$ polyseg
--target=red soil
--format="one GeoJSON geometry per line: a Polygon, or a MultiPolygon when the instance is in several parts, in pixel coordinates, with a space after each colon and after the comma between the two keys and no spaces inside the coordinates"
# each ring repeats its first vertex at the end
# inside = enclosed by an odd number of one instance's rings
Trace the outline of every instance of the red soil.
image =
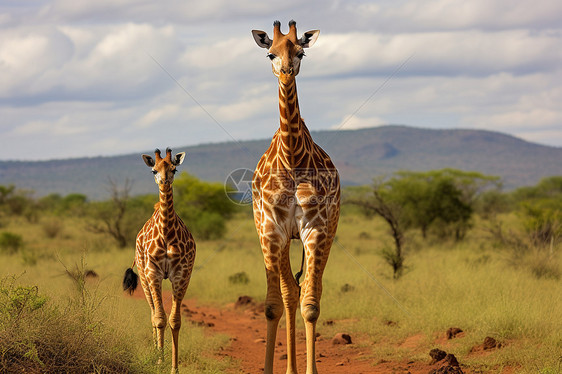
{"type": "MultiPolygon", "coordinates": [[[[230,337],[230,343],[220,351],[215,353],[216,360],[221,360],[225,357],[229,357],[239,364],[229,369],[230,373],[263,373],[265,350],[266,324],[263,307],[252,303],[242,306],[233,304],[218,308],[199,305],[195,299],[184,300],[182,314],[185,319],[195,324],[204,325],[209,334],[225,334],[230,337]]],[[[352,344],[342,345],[332,345],[332,337],[319,335],[317,339],[316,347],[317,351],[317,367],[319,372],[324,374],[341,373],[350,373],[359,374],[363,373],[428,374],[431,370],[439,368],[439,364],[429,365],[431,359],[428,354],[426,362],[402,361],[386,361],[372,356],[372,344],[366,336],[352,336],[352,344]]],[[[283,321],[278,332],[276,354],[274,364],[274,371],[283,374],[286,370],[286,336],[283,321]]],[[[299,373],[304,373],[306,368],[306,352],[304,331],[297,331],[297,360],[299,373]]],[[[165,309],[169,312],[171,305],[171,296],[169,292],[164,292],[164,299],[165,309]]],[[[412,349],[420,336],[414,336],[407,339],[401,348],[412,345],[412,349]]],[[[143,291],[137,290],[133,296],[144,299],[143,291]]],[[[462,368],[465,374],[471,374],[470,369],[462,368]]]]}

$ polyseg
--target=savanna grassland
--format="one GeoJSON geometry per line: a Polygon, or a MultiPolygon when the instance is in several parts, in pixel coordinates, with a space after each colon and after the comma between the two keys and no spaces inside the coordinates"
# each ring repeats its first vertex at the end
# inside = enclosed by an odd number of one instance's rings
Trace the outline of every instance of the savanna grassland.
{"type": "MultiPolygon", "coordinates": [[[[334,326],[319,323],[322,335],[331,336],[344,326],[350,334],[366,337],[369,354],[377,362],[408,360],[426,362],[431,349],[445,346],[472,373],[501,373],[504,369],[510,372],[551,374],[562,372],[562,252],[560,238],[556,235],[544,246],[529,239],[528,218],[516,209],[504,209],[493,214],[474,212],[462,238],[445,235],[435,227],[424,234],[416,228],[405,229],[402,254],[403,268],[397,277],[384,254],[395,245],[387,223],[377,215],[366,215],[357,207],[345,205],[324,278],[320,320],[339,321],[334,326]],[[501,348],[477,354],[470,351],[487,337],[492,337],[502,344],[501,348]],[[449,327],[460,327],[465,334],[452,343],[442,339],[449,327]]],[[[157,355],[153,349],[149,307],[145,301],[124,296],[121,287],[123,272],[133,261],[134,249],[130,241],[123,249],[111,235],[90,230],[94,221],[86,213],[74,214],[43,210],[37,215],[11,214],[4,209],[0,229],[0,372],[156,372],[157,355]]],[[[200,303],[220,307],[233,302],[241,295],[248,295],[260,302],[265,298],[265,277],[262,257],[250,210],[246,207],[230,212],[222,237],[198,240],[196,264],[186,298],[195,298],[200,303]]],[[[239,364],[227,359],[217,360],[214,354],[229,344],[229,336],[205,334],[205,327],[185,323],[180,333],[180,368],[183,373],[222,373],[239,364]]],[[[293,271],[298,271],[303,247],[295,241],[292,247],[293,271]]],[[[166,331],[166,361],[169,365],[170,332],[166,331]]]]}

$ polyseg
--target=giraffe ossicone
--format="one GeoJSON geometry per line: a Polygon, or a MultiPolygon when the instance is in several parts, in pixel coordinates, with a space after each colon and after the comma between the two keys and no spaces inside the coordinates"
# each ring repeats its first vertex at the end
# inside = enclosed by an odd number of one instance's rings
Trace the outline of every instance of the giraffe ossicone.
{"type": "Polygon", "coordinates": [[[297,38],[296,21],[289,22],[289,33],[281,33],[280,22],[276,20],[272,39],[262,30],[253,30],[252,34],[258,46],[267,49],[267,56],[271,61],[273,73],[279,80],[279,128],[273,137],[271,144],[259,161],[253,176],[252,187],[254,220],[262,249],[266,269],[267,291],[265,306],[265,314],[267,321],[267,337],[264,374],[273,373],[273,362],[278,324],[283,312],[287,313],[286,321],[287,341],[287,374],[296,373],[295,316],[299,302],[306,329],[307,374],[317,374],[315,355],[315,337],[316,325],[320,312],[320,302],[322,290],[322,277],[337,228],[340,203],[340,184],[338,172],[327,153],[314,142],[300,114],[295,78],[299,73],[305,49],[311,47],[318,38],[319,30],[306,31],[301,38],[297,38]],[[292,274],[289,256],[290,243],[292,239],[300,239],[303,244],[303,266],[305,270],[303,282],[299,285],[292,274]]]}
{"type": "Polygon", "coordinates": [[[139,279],[147,301],[151,309],[154,342],[163,361],[164,333],[165,328],[168,323],[172,333],[172,373],[178,373],[178,340],[181,323],[181,304],[188,287],[196,254],[196,247],[194,239],[181,219],[174,210],[172,185],[177,168],[182,163],[186,154],[182,152],[172,157],[172,150],[167,148],[165,157],[161,157],[161,151],[156,149],[154,158],[143,153],[142,158],[146,165],[151,168],[156,183],[159,191],[159,201],[155,206],[155,210],[153,214],[147,221],[137,235],[135,258],[131,267],[126,270],[123,285],[124,290],[132,293],[137,286],[137,277],[139,279]],[[169,279],[172,285],[172,309],[167,322],[162,300],[162,279],[169,279]],[[136,264],[138,276],[132,270],[136,264]]]}

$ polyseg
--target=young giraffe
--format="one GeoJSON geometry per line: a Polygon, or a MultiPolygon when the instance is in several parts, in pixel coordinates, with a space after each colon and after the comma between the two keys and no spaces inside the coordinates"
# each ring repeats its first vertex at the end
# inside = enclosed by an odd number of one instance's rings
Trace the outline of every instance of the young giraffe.
{"type": "Polygon", "coordinates": [[[160,150],[156,149],[155,154],[155,161],[150,155],[142,155],[145,164],[151,168],[159,190],[159,203],[156,204],[154,213],[139,232],[136,241],[136,255],[132,266],[126,271],[123,283],[124,289],[132,293],[137,285],[137,276],[132,269],[136,263],[146,300],[150,304],[154,339],[160,355],[159,364],[163,359],[164,330],[166,326],[166,315],[162,301],[162,280],[169,278],[172,284],[172,309],[169,319],[169,323],[172,333],[172,373],[178,373],[178,337],[181,324],[180,307],[189,283],[195,258],[196,247],[194,239],[179,216],[175,212],[173,206],[173,192],[172,185],[177,166],[183,162],[186,153],[179,153],[172,159],[172,151],[168,148],[166,152],[166,157],[162,158],[160,150]]]}
{"type": "Polygon", "coordinates": [[[267,321],[267,336],[265,373],[272,373],[275,342],[277,329],[284,307],[287,314],[287,373],[296,373],[295,324],[295,313],[300,300],[301,313],[306,325],[307,374],[317,373],[315,361],[315,329],[320,310],[320,301],[322,289],[322,276],[336,231],[339,217],[340,187],[338,172],[327,154],[313,140],[300,115],[295,81],[304,53],[303,49],[312,46],[318,37],[319,29],[307,32],[297,40],[296,23],[291,20],[289,33],[285,35],[280,31],[280,22],[275,21],[272,41],[264,31],[252,30],[257,45],[268,50],[267,56],[272,62],[272,69],[279,82],[279,100],[280,126],[273,138],[270,146],[258,163],[253,179],[253,206],[255,223],[263,252],[267,279],[267,294],[265,304],[265,313],[267,321]],[[306,276],[300,287],[292,274],[289,253],[291,239],[300,239],[303,244],[306,261],[306,276]]]}

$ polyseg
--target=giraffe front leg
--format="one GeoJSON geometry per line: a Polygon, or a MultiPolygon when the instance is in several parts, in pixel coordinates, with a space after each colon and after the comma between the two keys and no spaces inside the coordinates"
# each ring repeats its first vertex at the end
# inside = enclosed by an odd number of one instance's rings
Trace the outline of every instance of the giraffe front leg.
{"type": "Polygon", "coordinates": [[[309,279],[308,272],[304,284],[303,296],[301,302],[301,314],[305,322],[306,336],[307,368],[306,374],[317,374],[316,361],[315,340],[316,342],[316,324],[320,314],[320,296],[318,292],[314,292],[314,289],[318,289],[318,279],[317,281],[312,273],[309,279]]]}
{"type": "Polygon", "coordinates": [[[280,319],[283,313],[283,305],[280,286],[279,266],[277,261],[271,262],[269,256],[264,256],[266,265],[267,293],[265,303],[265,315],[267,323],[266,355],[265,359],[264,374],[273,374],[273,364],[277,330],[280,319]]]}
{"type": "Polygon", "coordinates": [[[289,250],[290,244],[289,242],[283,256],[283,260],[281,264],[281,291],[285,307],[286,315],[287,352],[287,374],[297,374],[296,348],[295,336],[296,326],[295,316],[299,301],[299,288],[292,273],[289,256],[289,250]]]}
{"type": "Polygon", "coordinates": [[[315,345],[316,337],[316,324],[320,314],[320,302],[322,290],[322,278],[325,266],[329,255],[330,247],[325,234],[320,231],[312,231],[304,242],[307,262],[306,263],[306,273],[301,292],[301,313],[305,323],[306,331],[307,363],[306,374],[317,374],[315,345]]]}
{"type": "Polygon", "coordinates": [[[164,359],[164,333],[166,325],[166,314],[163,306],[161,289],[162,283],[161,279],[155,279],[150,285],[150,289],[154,306],[154,310],[152,314],[152,322],[153,328],[156,334],[156,343],[159,357],[158,364],[160,364],[164,359]]]}
{"type": "Polygon", "coordinates": [[[179,372],[178,367],[178,353],[179,349],[178,345],[179,339],[179,333],[181,325],[181,315],[179,312],[179,308],[176,304],[181,304],[181,300],[177,301],[175,297],[174,299],[169,321],[172,335],[172,368],[171,372],[174,374],[179,372]]]}

